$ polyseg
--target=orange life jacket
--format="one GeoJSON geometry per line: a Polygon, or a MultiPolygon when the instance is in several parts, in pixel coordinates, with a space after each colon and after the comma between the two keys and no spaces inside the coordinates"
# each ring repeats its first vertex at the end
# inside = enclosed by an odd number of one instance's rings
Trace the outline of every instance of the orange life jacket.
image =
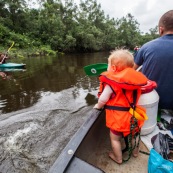
{"type": "MultiPolygon", "coordinates": [[[[131,68],[127,68],[122,71],[117,73],[108,72],[104,72],[99,76],[100,82],[101,80],[100,86],[99,95],[101,94],[105,86],[108,85],[112,88],[113,92],[112,96],[111,97],[108,101],[105,106],[106,112],[106,126],[116,131],[122,132],[124,136],[126,136],[131,133],[130,132],[130,121],[132,116],[129,112],[130,107],[132,107],[136,106],[138,100],[141,94],[141,86],[146,85],[148,79],[140,72],[138,72],[131,68]]],[[[138,125],[140,129],[145,121],[138,120],[138,125]]]]}

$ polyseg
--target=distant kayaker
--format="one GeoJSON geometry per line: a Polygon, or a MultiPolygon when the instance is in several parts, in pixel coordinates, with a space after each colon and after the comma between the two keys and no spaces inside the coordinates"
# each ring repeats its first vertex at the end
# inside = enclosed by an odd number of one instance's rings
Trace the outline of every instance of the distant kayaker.
{"type": "Polygon", "coordinates": [[[1,53],[0,54],[0,64],[3,64],[7,61],[5,60],[9,58],[5,55],[6,54],[1,53]]]}
{"type": "Polygon", "coordinates": [[[137,53],[140,48],[139,46],[135,46],[134,51],[134,55],[137,53]]]}
{"type": "Polygon", "coordinates": [[[135,53],[140,49],[139,46],[135,46],[134,51],[135,53]]]}
{"type": "Polygon", "coordinates": [[[99,96],[98,103],[93,107],[97,109],[105,108],[106,112],[106,125],[110,130],[110,138],[113,151],[109,153],[109,157],[120,165],[123,162],[122,153],[121,141],[122,137],[125,137],[131,133],[132,135],[132,143],[134,150],[131,150],[134,157],[138,157],[139,147],[137,144],[134,148],[134,138],[139,139],[139,133],[142,126],[144,122],[143,120],[137,120],[129,111],[130,107],[133,107],[135,109],[138,100],[141,94],[141,86],[146,84],[148,79],[140,72],[135,71],[133,68],[134,62],[133,55],[127,50],[119,49],[121,50],[116,50],[112,52],[108,59],[108,68],[106,72],[101,73],[100,77],[99,77],[101,84],[100,83],[99,96]],[[132,131],[130,130],[134,122],[136,125],[132,131]]]}
{"type": "Polygon", "coordinates": [[[145,76],[151,80],[156,81],[157,85],[156,91],[158,92],[160,98],[159,101],[159,108],[164,109],[172,109],[173,111],[173,10],[170,10],[161,16],[161,17],[158,24],[158,28],[160,36],[160,37],[149,42],[143,45],[135,56],[134,60],[135,62],[134,69],[136,69],[140,66],[142,65],[142,72],[145,76]]]}

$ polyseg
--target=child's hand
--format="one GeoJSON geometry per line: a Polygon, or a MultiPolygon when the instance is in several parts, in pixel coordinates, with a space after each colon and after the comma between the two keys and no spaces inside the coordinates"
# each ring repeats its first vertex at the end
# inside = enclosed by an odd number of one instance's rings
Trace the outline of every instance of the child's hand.
{"type": "Polygon", "coordinates": [[[93,108],[99,110],[103,109],[101,108],[103,107],[100,107],[98,103],[96,104],[95,105],[93,108]]]}
{"type": "Polygon", "coordinates": [[[103,107],[100,107],[98,103],[96,104],[95,105],[93,108],[98,110],[102,110],[103,107]]]}
{"type": "Polygon", "coordinates": [[[104,108],[105,103],[104,103],[100,101],[99,100],[97,104],[94,104],[96,105],[92,108],[96,109],[100,109],[99,110],[103,108],[104,108]]]}
{"type": "Polygon", "coordinates": [[[94,104],[96,105],[92,108],[96,109],[100,109],[98,107],[98,104],[94,104]]]}

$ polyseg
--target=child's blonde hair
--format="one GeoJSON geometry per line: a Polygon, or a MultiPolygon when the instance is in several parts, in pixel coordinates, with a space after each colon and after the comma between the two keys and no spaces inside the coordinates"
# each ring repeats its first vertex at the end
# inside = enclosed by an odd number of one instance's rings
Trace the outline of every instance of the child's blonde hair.
{"type": "Polygon", "coordinates": [[[109,56],[108,60],[110,64],[111,65],[115,65],[118,71],[120,71],[124,70],[124,69],[129,67],[132,68],[134,64],[134,59],[132,54],[129,50],[125,49],[120,49],[112,51],[110,56],[109,56]]]}

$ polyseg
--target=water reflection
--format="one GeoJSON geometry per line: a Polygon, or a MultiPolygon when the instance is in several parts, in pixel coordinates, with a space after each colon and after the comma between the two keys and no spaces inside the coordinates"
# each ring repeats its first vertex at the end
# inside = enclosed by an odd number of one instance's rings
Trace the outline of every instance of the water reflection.
{"type": "Polygon", "coordinates": [[[0,75],[4,80],[6,76],[6,73],[0,71],[0,75]]]}
{"type": "Polygon", "coordinates": [[[0,172],[6,173],[10,172],[19,173],[47,173],[49,169],[67,143],[82,124],[87,117],[87,113],[92,109],[94,103],[96,103],[96,98],[98,86],[98,81],[97,77],[88,77],[84,74],[83,67],[86,65],[101,62],[106,62],[106,54],[100,53],[94,54],[78,54],[55,57],[34,57],[26,59],[24,63],[26,64],[26,71],[20,71],[10,72],[13,80],[6,80],[0,79],[0,112],[1,110],[0,121],[0,172]]]}
{"type": "Polygon", "coordinates": [[[8,73],[10,72],[5,72],[0,70],[0,76],[1,76],[3,80],[11,80],[12,78],[12,74],[8,73]]]}
{"type": "MultiPolygon", "coordinates": [[[[25,71],[12,71],[6,76],[14,80],[3,81],[1,77],[0,81],[1,85],[0,86],[0,105],[3,100],[7,100],[6,104],[2,107],[0,109],[2,113],[6,113],[19,110],[25,108],[29,107],[37,103],[41,96],[40,93],[49,91],[52,92],[59,92],[62,90],[75,86],[73,93],[75,98],[77,96],[78,88],[88,89],[90,91],[98,85],[98,82],[96,78],[91,79],[87,77],[84,73],[83,68],[86,65],[94,63],[106,61],[104,54],[95,53],[97,54],[83,54],[85,55],[80,54],[68,55],[56,57],[34,57],[26,59],[23,63],[25,63],[27,70],[25,71]]],[[[6,71],[1,73],[7,73],[6,71]]]]}

